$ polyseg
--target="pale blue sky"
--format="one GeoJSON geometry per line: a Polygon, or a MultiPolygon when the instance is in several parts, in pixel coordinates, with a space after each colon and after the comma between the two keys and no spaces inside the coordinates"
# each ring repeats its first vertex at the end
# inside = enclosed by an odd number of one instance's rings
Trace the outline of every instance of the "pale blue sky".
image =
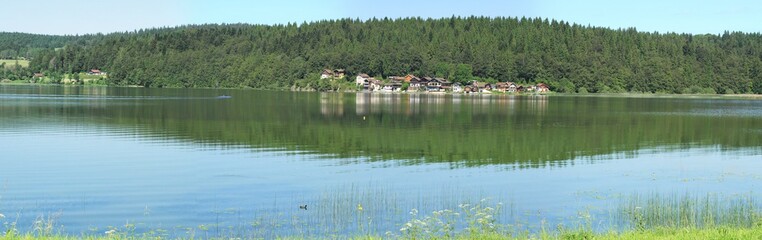
{"type": "Polygon", "coordinates": [[[413,17],[434,18],[456,16],[471,16],[540,17],[567,21],[587,25],[615,28],[636,27],[639,31],[677,32],[718,34],[726,31],[762,32],[762,3],[752,0],[703,1],[697,0],[639,0],[622,1],[604,0],[576,1],[564,0],[504,0],[449,0],[427,1],[401,0],[329,0],[320,1],[300,0],[259,1],[249,0],[92,0],[65,1],[52,0],[4,1],[0,17],[0,31],[24,32],[50,34],[75,34],[120,32],[146,28],[207,23],[234,23],[273,24],[293,22],[299,23],[326,19],[351,18],[368,19],[372,17],[383,18],[413,17]]]}

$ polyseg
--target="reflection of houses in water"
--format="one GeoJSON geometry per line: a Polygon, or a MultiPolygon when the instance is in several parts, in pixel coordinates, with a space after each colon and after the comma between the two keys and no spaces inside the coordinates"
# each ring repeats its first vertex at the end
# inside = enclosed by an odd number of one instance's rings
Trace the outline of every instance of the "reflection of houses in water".
{"type": "Polygon", "coordinates": [[[395,114],[404,114],[409,116],[421,114],[432,114],[455,113],[466,112],[472,115],[493,114],[511,114],[517,111],[517,108],[526,109],[533,111],[544,112],[547,107],[546,96],[539,95],[535,96],[496,95],[434,94],[402,94],[380,93],[360,92],[356,94],[355,107],[355,111],[358,116],[364,116],[370,114],[390,113],[395,114]]]}
{"type": "Polygon", "coordinates": [[[496,102],[499,109],[502,109],[508,113],[514,113],[516,110],[516,103],[520,101],[520,97],[519,96],[511,95],[499,95],[501,96],[496,96],[496,102]]]}
{"type": "Polygon", "coordinates": [[[531,111],[533,111],[539,114],[544,114],[545,112],[546,114],[548,101],[547,100],[547,96],[543,95],[532,95],[525,99],[527,102],[527,109],[531,111]]]}
{"type": "Polygon", "coordinates": [[[494,96],[485,94],[483,95],[464,95],[464,102],[470,109],[472,114],[484,114],[489,113],[492,111],[494,96]]]}
{"type": "Polygon", "coordinates": [[[108,90],[108,88],[106,87],[94,86],[96,87],[82,87],[82,94],[86,95],[101,96],[105,96],[109,95],[108,90]]]}
{"type": "Polygon", "coordinates": [[[450,96],[439,94],[427,94],[423,100],[423,104],[425,104],[422,108],[426,114],[436,114],[443,113],[446,107],[445,102],[446,104],[446,99],[450,96]]]}
{"type": "Polygon", "coordinates": [[[379,113],[386,112],[397,113],[401,113],[403,108],[401,105],[403,95],[400,94],[384,93],[357,92],[356,95],[356,115],[365,115],[371,113],[379,113]]]}
{"type": "Polygon", "coordinates": [[[453,113],[460,113],[461,110],[462,100],[463,95],[459,94],[455,94],[452,98],[452,109],[453,113]]]}
{"type": "Polygon", "coordinates": [[[421,109],[421,95],[423,94],[409,94],[407,100],[407,109],[406,114],[409,115],[416,115],[420,113],[421,109]]]}
{"type": "Polygon", "coordinates": [[[343,94],[339,93],[320,93],[320,100],[321,114],[325,116],[343,116],[344,112],[343,99],[343,94]]]}
{"type": "Polygon", "coordinates": [[[370,97],[371,93],[367,92],[357,92],[356,95],[355,103],[356,107],[356,115],[360,116],[364,116],[368,114],[370,109],[370,97]]]}
{"type": "Polygon", "coordinates": [[[415,115],[419,114],[423,111],[426,113],[441,113],[445,108],[444,104],[449,96],[445,95],[410,94],[376,93],[369,93],[361,92],[356,94],[356,114],[360,115],[384,113],[393,113],[411,115],[415,115]]]}

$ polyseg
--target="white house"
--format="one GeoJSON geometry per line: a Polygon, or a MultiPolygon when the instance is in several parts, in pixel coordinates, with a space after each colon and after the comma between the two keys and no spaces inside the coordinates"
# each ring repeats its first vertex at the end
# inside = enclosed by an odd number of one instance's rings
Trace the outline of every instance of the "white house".
{"type": "Polygon", "coordinates": [[[369,87],[371,77],[369,75],[365,74],[359,74],[356,78],[356,85],[359,86],[363,86],[364,88],[368,88],[368,85],[369,87]]]}
{"type": "Polygon", "coordinates": [[[453,84],[452,89],[453,92],[458,93],[463,92],[463,88],[462,88],[461,84],[456,82],[456,83],[453,84]]]}

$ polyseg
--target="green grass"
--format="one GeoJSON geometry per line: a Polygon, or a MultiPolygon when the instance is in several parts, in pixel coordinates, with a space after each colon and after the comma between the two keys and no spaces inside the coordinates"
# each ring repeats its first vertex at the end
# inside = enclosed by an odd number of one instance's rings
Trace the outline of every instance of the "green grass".
{"type": "MultiPolygon", "coordinates": [[[[389,206],[397,201],[396,196],[388,197],[382,188],[371,188],[371,190],[350,186],[354,192],[341,191],[337,192],[329,191],[311,211],[319,211],[317,222],[325,224],[316,231],[308,231],[298,217],[285,216],[286,222],[273,219],[260,219],[241,230],[210,234],[211,224],[184,229],[183,239],[260,239],[267,238],[290,239],[762,239],[762,216],[757,203],[751,196],[733,196],[725,198],[715,194],[698,197],[687,195],[673,195],[665,196],[654,194],[625,197],[610,217],[620,220],[604,229],[594,230],[591,223],[598,220],[585,213],[581,213],[577,223],[569,223],[573,227],[549,226],[542,221],[540,230],[531,232],[512,223],[498,223],[499,216],[506,209],[500,204],[485,199],[469,204],[463,203],[452,209],[423,212],[413,209],[408,212],[408,220],[390,231],[382,232],[375,230],[371,223],[383,220],[374,209],[381,208],[389,209],[404,208],[404,206],[389,206]],[[286,236],[261,234],[273,228],[285,229],[286,236]],[[348,224],[351,228],[342,228],[348,224]]],[[[167,238],[166,231],[157,230],[146,233],[135,233],[134,225],[115,227],[74,236],[61,234],[53,218],[40,217],[28,233],[19,233],[14,224],[0,220],[0,240],[31,239],[148,239],[167,238]]],[[[426,209],[430,202],[420,206],[426,209]]]]}
{"type": "Polygon", "coordinates": [[[701,229],[726,226],[735,227],[751,227],[759,224],[762,217],[758,204],[751,196],[726,198],[715,194],[709,194],[703,197],[699,197],[687,195],[681,196],[663,196],[654,194],[647,196],[635,195],[620,205],[618,217],[623,218],[625,223],[634,229],[641,230],[663,227],[680,229],[685,228],[701,229]]]}
{"type": "MultiPolygon", "coordinates": [[[[451,238],[417,238],[421,239],[473,239],[496,240],[533,239],[613,239],[625,240],[660,239],[684,240],[707,239],[762,239],[762,227],[757,226],[752,228],[722,227],[717,227],[701,229],[681,228],[661,228],[645,231],[636,231],[614,232],[602,233],[596,234],[585,231],[568,232],[560,234],[550,234],[511,236],[495,233],[485,233],[470,235],[458,235],[451,238]]],[[[135,239],[161,239],[157,237],[145,236],[128,236],[114,235],[110,236],[106,235],[100,236],[72,236],[62,235],[42,236],[31,234],[24,235],[0,236],[0,240],[28,240],[37,239],[60,240],[75,240],[79,239],[92,240],[135,239]]],[[[346,237],[346,239],[365,239],[369,240],[384,239],[390,239],[386,236],[372,235],[360,235],[358,236],[346,237]]],[[[275,239],[335,239],[331,237],[281,237],[275,239]]],[[[208,238],[211,239],[229,239],[227,238],[208,238]]],[[[197,237],[197,239],[207,239],[202,237],[197,237]]],[[[411,238],[397,238],[400,239],[413,239],[411,238]]],[[[196,239],[194,238],[183,238],[186,239],[196,239]]]]}
{"type": "Polygon", "coordinates": [[[8,60],[2,59],[4,60],[0,60],[0,65],[2,65],[2,63],[5,63],[5,67],[7,68],[11,68],[16,65],[17,61],[20,66],[25,68],[30,66],[29,65],[30,61],[26,60],[8,60]]]}

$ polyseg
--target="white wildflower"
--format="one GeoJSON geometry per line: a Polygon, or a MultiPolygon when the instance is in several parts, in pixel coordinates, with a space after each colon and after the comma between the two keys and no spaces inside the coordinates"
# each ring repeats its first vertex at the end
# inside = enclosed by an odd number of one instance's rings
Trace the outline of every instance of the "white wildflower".
{"type": "Polygon", "coordinates": [[[4,215],[0,213],[0,219],[5,218],[5,215],[4,215]]]}
{"type": "Polygon", "coordinates": [[[115,229],[112,229],[107,231],[106,230],[105,234],[110,235],[114,234],[116,231],[115,229]]]}

